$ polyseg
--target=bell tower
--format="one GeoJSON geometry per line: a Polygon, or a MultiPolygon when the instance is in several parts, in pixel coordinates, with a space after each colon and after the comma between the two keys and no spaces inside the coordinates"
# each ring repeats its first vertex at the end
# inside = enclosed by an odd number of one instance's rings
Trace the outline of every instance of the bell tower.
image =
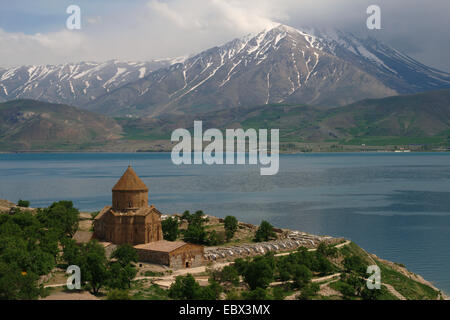
{"type": "Polygon", "coordinates": [[[112,208],[116,211],[122,212],[126,212],[130,211],[137,210],[144,207],[148,207],[148,188],[144,183],[137,175],[131,166],[129,166],[125,172],[113,188],[112,191],[112,208]]]}

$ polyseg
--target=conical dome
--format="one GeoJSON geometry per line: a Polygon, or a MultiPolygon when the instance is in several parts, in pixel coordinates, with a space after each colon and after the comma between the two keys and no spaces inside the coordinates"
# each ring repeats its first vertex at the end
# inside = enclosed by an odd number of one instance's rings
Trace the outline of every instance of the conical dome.
{"type": "Polygon", "coordinates": [[[112,206],[115,210],[122,211],[131,211],[146,207],[148,206],[148,188],[143,182],[137,175],[130,165],[125,172],[113,188],[112,191],[112,206]]]}
{"type": "Polygon", "coordinates": [[[147,187],[144,183],[138,176],[131,166],[128,166],[127,170],[125,172],[115,185],[112,190],[113,191],[148,191],[147,187]]]}

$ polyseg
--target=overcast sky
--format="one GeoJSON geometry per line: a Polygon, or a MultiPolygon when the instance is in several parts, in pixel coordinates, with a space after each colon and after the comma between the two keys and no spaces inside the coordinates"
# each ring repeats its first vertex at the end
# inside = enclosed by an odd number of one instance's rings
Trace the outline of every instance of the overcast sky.
{"type": "Polygon", "coordinates": [[[369,35],[382,40],[428,65],[450,72],[450,0],[444,0],[247,0],[93,0],[17,0],[0,0],[0,68],[26,64],[51,64],[84,61],[102,61],[111,59],[144,61],[157,58],[182,56],[201,51],[249,33],[257,32],[274,23],[282,23],[295,27],[307,26],[335,28],[361,35],[369,35]],[[373,3],[381,7],[381,30],[367,30],[366,25],[366,8],[373,3]],[[81,30],[67,30],[66,25],[66,9],[71,3],[81,7],[81,30]]]}

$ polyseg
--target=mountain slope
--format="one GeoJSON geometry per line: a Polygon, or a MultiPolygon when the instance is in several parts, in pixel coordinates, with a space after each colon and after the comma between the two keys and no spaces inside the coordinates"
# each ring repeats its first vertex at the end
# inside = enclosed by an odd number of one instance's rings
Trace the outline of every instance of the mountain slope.
{"type": "Polygon", "coordinates": [[[274,103],[295,103],[336,106],[343,105],[367,98],[377,98],[399,94],[411,93],[450,87],[450,75],[427,67],[391,48],[373,39],[361,40],[352,35],[338,32],[316,35],[282,25],[262,31],[256,35],[234,40],[222,46],[210,49],[188,59],[183,64],[177,64],[153,72],[146,77],[117,89],[90,103],[92,109],[103,113],[114,114],[130,113],[144,115],[155,115],[169,112],[197,113],[231,107],[269,104],[274,103]]]}
{"type": "Polygon", "coordinates": [[[203,130],[210,128],[217,128],[221,129],[242,127],[243,128],[265,129],[276,128],[280,129],[280,138],[282,142],[318,142],[333,141],[340,143],[396,144],[400,139],[407,144],[411,143],[419,144],[440,143],[449,144],[448,137],[450,133],[450,89],[417,94],[376,99],[365,100],[346,106],[329,109],[324,109],[303,105],[268,105],[249,107],[232,108],[201,114],[173,115],[163,115],[157,118],[126,119],[118,120],[127,135],[132,133],[136,137],[165,137],[170,140],[170,133],[177,128],[185,128],[192,130],[194,120],[203,120],[203,130]]]}
{"type": "Polygon", "coordinates": [[[59,65],[31,66],[23,66],[7,69],[0,69],[0,102],[15,99],[31,99],[73,105],[82,107],[99,97],[119,87],[142,78],[151,72],[160,68],[169,66],[175,62],[184,61],[180,59],[167,59],[140,63],[134,62],[124,62],[113,60],[102,63],[85,62],[59,65]]]}
{"type": "Polygon", "coordinates": [[[281,103],[333,106],[342,106],[359,100],[450,88],[450,74],[427,67],[404,54],[374,39],[362,39],[351,34],[334,30],[296,29],[283,25],[277,25],[254,35],[250,35],[207,50],[188,58],[156,61],[145,63],[129,63],[114,61],[103,63],[84,63],[53,66],[30,66],[0,70],[0,101],[21,98],[29,98],[57,103],[63,103],[110,115],[121,116],[125,115],[152,116],[167,113],[201,113],[228,108],[281,103]]]}
{"type": "Polygon", "coordinates": [[[31,150],[36,149],[43,150],[63,150],[67,149],[74,150],[85,145],[93,145],[100,144],[120,138],[122,131],[121,127],[113,120],[105,116],[96,114],[91,112],[64,105],[53,104],[31,100],[16,100],[0,104],[0,147],[2,151],[9,150],[31,150]]]}

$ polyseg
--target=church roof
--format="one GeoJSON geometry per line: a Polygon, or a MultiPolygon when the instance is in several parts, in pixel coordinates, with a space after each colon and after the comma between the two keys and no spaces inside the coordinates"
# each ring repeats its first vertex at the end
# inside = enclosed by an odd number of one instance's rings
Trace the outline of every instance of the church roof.
{"type": "Polygon", "coordinates": [[[175,241],[159,240],[161,241],[152,242],[144,244],[142,244],[134,246],[134,248],[139,249],[143,249],[151,251],[166,252],[171,252],[187,244],[188,243],[186,243],[182,241],[175,241]]]}
{"type": "Polygon", "coordinates": [[[148,191],[147,187],[144,183],[138,176],[131,166],[128,166],[127,170],[125,172],[115,185],[112,190],[113,191],[148,191]]]}

